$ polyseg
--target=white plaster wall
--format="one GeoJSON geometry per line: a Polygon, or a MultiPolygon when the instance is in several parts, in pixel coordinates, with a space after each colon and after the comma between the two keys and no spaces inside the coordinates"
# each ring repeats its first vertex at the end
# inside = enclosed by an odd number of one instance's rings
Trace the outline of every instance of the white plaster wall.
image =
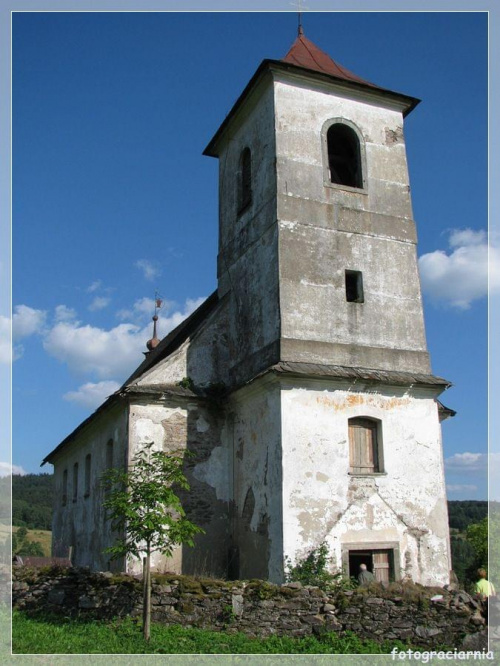
{"type": "Polygon", "coordinates": [[[232,414],[229,418],[227,434],[232,441],[233,448],[232,473],[234,500],[233,532],[235,536],[234,543],[240,547],[240,578],[262,577],[278,583],[283,580],[282,517],[281,486],[282,482],[280,396],[278,387],[259,384],[242,390],[233,396],[230,406],[232,414]]]}
{"type": "Polygon", "coordinates": [[[314,388],[284,388],[282,397],[284,554],[293,559],[301,558],[324,540],[328,543],[335,568],[341,569],[342,543],[384,543],[395,542],[399,543],[401,574],[423,584],[444,584],[448,582],[450,568],[447,514],[440,431],[436,404],[432,397],[418,397],[395,390],[381,393],[359,393],[354,391],[314,388]],[[363,416],[381,419],[385,475],[349,476],[348,418],[363,416]]]}
{"type": "MultiPolygon", "coordinates": [[[[178,406],[168,406],[164,404],[142,404],[136,403],[131,406],[130,412],[128,465],[130,464],[134,456],[147,443],[154,442],[154,450],[168,450],[171,446],[171,442],[166,441],[166,433],[163,424],[176,414],[186,422],[188,413],[187,408],[182,408],[178,406]]],[[[153,554],[151,565],[154,570],[161,571],[169,571],[182,572],[182,547],[178,547],[174,551],[172,558],[167,559],[159,553],[153,554]]],[[[127,562],[127,572],[137,574],[142,573],[142,563],[135,558],[130,557],[127,562]]],[[[184,448],[187,442],[184,441],[184,448]]]]}
{"type": "MultiPolygon", "coordinates": [[[[180,546],[175,548],[171,559],[157,553],[152,556],[152,567],[158,571],[171,571],[181,573],[202,573],[220,576],[225,571],[227,552],[228,497],[229,493],[228,474],[228,452],[222,441],[218,415],[194,401],[177,404],[173,401],[149,403],[136,401],[130,407],[130,431],[129,464],[137,451],[150,442],[154,442],[154,449],[167,451],[187,448],[194,457],[189,459],[185,470],[191,489],[180,497],[188,518],[205,530],[205,534],[197,535],[195,548],[180,546]]],[[[138,560],[132,558],[127,562],[128,572],[141,573],[142,565],[138,560]]]]}
{"type": "Polygon", "coordinates": [[[110,556],[102,551],[113,544],[113,536],[103,508],[104,491],[101,485],[101,476],[106,471],[107,442],[113,439],[113,467],[125,469],[127,457],[128,406],[122,403],[96,417],[90,426],[82,431],[55,459],[54,468],[55,498],[53,520],[53,553],[58,556],[67,556],[69,546],[73,546],[74,564],[80,566],[88,566],[95,570],[119,569],[120,563],[110,561],[110,556]],[[85,461],[87,454],[91,454],[91,477],[90,494],[85,497],[85,461]],[[76,501],[73,501],[73,466],[78,462],[78,489],[76,501]],[[66,507],[62,505],[64,469],[68,472],[67,500],[66,507]]]}
{"type": "Polygon", "coordinates": [[[228,302],[219,303],[215,310],[201,325],[181,346],[143,375],[137,383],[141,385],[160,384],[174,385],[188,376],[197,387],[206,387],[221,382],[227,381],[228,375],[228,302]]]}
{"type": "Polygon", "coordinates": [[[187,376],[187,353],[189,345],[189,340],[181,345],[178,349],[165,359],[153,367],[151,371],[143,375],[137,383],[139,385],[162,384],[175,384],[187,376]]]}
{"type": "Polygon", "coordinates": [[[276,137],[281,336],[288,343],[282,350],[285,360],[423,372],[430,372],[426,344],[409,185],[401,111],[368,100],[354,90],[349,95],[333,86],[282,78],[274,82],[276,137]],[[331,184],[326,174],[324,124],[333,119],[343,119],[356,126],[361,136],[365,157],[363,190],[331,184]],[[362,271],[365,303],[346,303],[345,269],[362,271]]]}
{"type": "Polygon", "coordinates": [[[403,133],[403,120],[401,111],[383,107],[360,97],[354,92],[349,92],[350,98],[340,91],[313,83],[307,88],[297,83],[277,80],[274,85],[276,124],[276,150],[278,161],[278,191],[296,197],[306,198],[329,203],[335,202],[366,210],[373,210],[383,214],[411,219],[412,215],[406,154],[403,133]],[[366,176],[367,186],[364,194],[323,186],[323,158],[321,132],[324,123],[333,118],[344,118],[354,123],[363,135],[366,152],[366,176]],[[393,136],[399,137],[396,142],[391,140],[393,136]]]}

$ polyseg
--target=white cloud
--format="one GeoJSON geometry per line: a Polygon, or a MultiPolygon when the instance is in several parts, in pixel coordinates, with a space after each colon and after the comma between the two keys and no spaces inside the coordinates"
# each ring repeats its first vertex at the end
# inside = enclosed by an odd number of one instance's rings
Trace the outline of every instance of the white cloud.
{"type": "Polygon", "coordinates": [[[70,321],[76,319],[76,311],[72,308],[68,307],[65,305],[58,305],[55,309],[55,313],[54,317],[56,321],[70,321]]]}
{"type": "Polygon", "coordinates": [[[11,321],[10,317],[0,315],[0,364],[10,364],[12,357],[11,334],[11,321]]]}
{"type": "MultiPolygon", "coordinates": [[[[444,303],[453,307],[464,310],[469,308],[472,302],[486,296],[488,292],[488,249],[487,236],[485,230],[460,229],[450,230],[448,242],[450,247],[450,253],[440,250],[425,254],[419,258],[419,265],[422,289],[436,303],[444,303]]],[[[495,246],[489,246],[489,289],[497,291],[500,287],[500,250],[495,246]]]]}
{"type": "Polygon", "coordinates": [[[109,330],[68,322],[60,322],[53,327],[44,339],[43,346],[48,353],[63,362],[67,363],[71,370],[84,374],[94,374],[100,378],[110,378],[114,376],[120,376],[135,365],[139,359],[139,350],[145,343],[145,339],[142,345],[139,336],[139,328],[131,324],[122,324],[109,330]]]}
{"type": "MultiPolygon", "coordinates": [[[[135,301],[131,309],[124,309],[117,312],[117,316],[122,319],[144,320],[145,317],[150,318],[153,316],[155,308],[155,299],[147,297],[144,297],[135,301]]],[[[167,312],[175,306],[175,302],[162,300],[161,312],[167,312]]],[[[190,308],[191,298],[186,301],[187,308],[190,308]]]]}
{"type": "Polygon", "coordinates": [[[469,228],[464,229],[454,229],[449,232],[449,245],[454,248],[456,247],[480,245],[484,245],[487,244],[487,235],[486,230],[473,230],[469,228]]]}
{"type": "Polygon", "coordinates": [[[154,263],[148,260],[142,259],[135,262],[135,267],[139,268],[143,273],[145,279],[152,281],[161,274],[161,269],[154,263]]]}
{"type": "Polygon", "coordinates": [[[474,493],[478,489],[476,485],[460,484],[447,484],[446,488],[448,493],[452,494],[453,493],[474,493]]]}
{"type": "Polygon", "coordinates": [[[466,452],[462,453],[458,453],[445,459],[445,467],[448,472],[460,472],[473,473],[486,472],[488,465],[488,455],[484,453],[479,453],[466,452]]]}
{"type": "Polygon", "coordinates": [[[120,385],[118,382],[110,380],[107,380],[96,383],[89,382],[80,386],[77,391],[71,391],[62,396],[67,401],[73,402],[84,407],[94,409],[98,407],[107,397],[119,389],[120,385]]]}
{"type": "Polygon", "coordinates": [[[21,466],[13,465],[7,462],[2,461],[0,464],[0,477],[7,476],[11,474],[18,475],[24,475],[27,473],[21,466]]]}
{"type": "Polygon", "coordinates": [[[111,300],[109,297],[96,296],[88,307],[90,311],[102,310],[108,306],[111,300]]]}
{"type": "Polygon", "coordinates": [[[138,317],[142,318],[145,314],[151,316],[154,314],[155,302],[153,298],[144,297],[135,301],[131,309],[123,309],[117,312],[117,316],[121,319],[128,319],[132,318],[135,319],[138,317]]]}
{"type": "Polygon", "coordinates": [[[15,307],[12,322],[12,336],[14,340],[21,338],[30,336],[36,333],[41,333],[45,326],[47,314],[46,311],[38,310],[25,305],[19,305],[15,307]]]}
{"type": "MultiPolygon", "coordinates": [[[[122,378],[133,370],[142,360],[142,352],[146,350],[146,341],[152,336],[152,325],[150,321],[143,327],[129,323],[123,323],[108,330],[71,321],[69,322],[58,322],[44,337],[43,346],[48,353],[68,365],[71,370],[87,375],[95,376],[100,379],[111,379],[122,378]]],[[[160,316],[158,322],[158,336],[162,338],[197,308],[205,299],[187,299],[183,309],[175,311],[167,317],[160,316]]]]}
{"type": "Polygon", "coordinates": [[[100,289],[101,285],[102,285],[102,281],[99,279],[100,280],[96,280],[89,285],[86,290],[88,293],[92,293],[99,289],[100,289]]]}

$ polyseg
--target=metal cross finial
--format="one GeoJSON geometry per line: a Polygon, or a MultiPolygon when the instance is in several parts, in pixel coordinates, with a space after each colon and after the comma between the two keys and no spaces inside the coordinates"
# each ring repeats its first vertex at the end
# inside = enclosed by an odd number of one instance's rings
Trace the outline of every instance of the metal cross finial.
{"type": "Polygon", "coordinates": [[[161,308],[163,302],[157,289],[155,292],[155,313],[154,311],[155,317],[157,314],[157,310],[161,308]]]}
{"type": "Polygon", "coordinates": [[[295,2],[291,2],[290,4],[297,9],[298,19],[298,34],[299,36],[303,34],[302,20],[302,16],[303,10],[309,8],[302,4],[302,0],[298,0],[295,2]]]}

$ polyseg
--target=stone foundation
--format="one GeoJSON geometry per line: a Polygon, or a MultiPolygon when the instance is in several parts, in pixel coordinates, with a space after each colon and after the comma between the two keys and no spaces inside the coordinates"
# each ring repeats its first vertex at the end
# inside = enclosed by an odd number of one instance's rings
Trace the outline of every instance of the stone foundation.
{"type": "MultiPolygon", "coordinates": [[[[251,636],[285,635],[300,636],[328,631],[343,633],[351,630],[361,637],[378,641],[398,639],[422,648],[459,647],[467,636],[485,629],[485,605],[463,592],[450,592],[444,589],[428,588],[412,584],[393,584],[386,588],[379,586],[326,593],[319,588],[290,583],[280,586],[261,581],[222,581],[169,574],[153,575],[152,598],[152,619],[157,622],[231,632],[241,631],[251,636]]],[[[14,569],[12,591],[13,607],[28,612],[42,612],[100,619],[108,619],[127,616],[140,617],[142,612],[142,581],[136,577],[107,573],[94,573],[84,569],[65,569],[51,568],[36,570],[19,567],[14,569]]]]}

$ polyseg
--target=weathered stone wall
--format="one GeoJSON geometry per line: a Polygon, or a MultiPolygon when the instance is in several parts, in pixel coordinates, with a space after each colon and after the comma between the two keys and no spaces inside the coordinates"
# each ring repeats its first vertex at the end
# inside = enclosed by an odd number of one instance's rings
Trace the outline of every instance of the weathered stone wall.
{"type": "Polygon", "coordinates": [[[280,315],[281,321],[281,360],[424,372],[429,372],[415,245],[416,239],[412,213],[403,129],[403,118],[400,110],[353,95],[349,100],[339,87],[309,80],[306,85],[297,85],[297,80],[281,74],[274,83],[276,124],[277,214],[279,225],[280,315]],[[332,122],[348,122],[358,132],[364,168],[364,188],[356,188],[330,183],[325,131],[332,122]],[[347,303],[345,295],[345,269],[362,271],[365,303],[347,303]]]}
{"type": "Polygon", "coordinates": [[[232,381],[236,383],[246,381],[279,358],[279,347],[278,343],[280,326],[278,271],[278,229],[276,223],[276,168],[274,98],[272,85],[267,79],[247,102],[244,109],[232,120],[229,131],[224,134],[216,149],[219,160],[219,248],[217,273],[219,298],[227,294],[227,337],[222,343],[229,351],[228,361],[232,381]],[[241,153],[246,146],[251,149],[252,195],[249,205],[240,211],[237,196],[241,153]]]}
{"type": "MultiPolygon", "coordinates": [[[[153,577],[152,604],[152,621],[235,632],[239,631],[255,636],[282,635],[299,636],[330,631],[341,633],[352,631],[362,637],[382,641],[399,639],[424,648],[459,647],[465,636],[478,632],[485,627],[484,606],[463,592],[451,593],[445,590],[411,585],[393,585],[388,588],[366,589],[327,594],[317,587],[303,587],[299,582],[277,586],[261,581],[221,581],[166,574],[153,577]],[[438,594],[442,599],[431,600],[438,594]]],[[[19,609],[101,619],[141,615],[142,583],[137,577],[107,573],[92,573],[83,569],[51,569],[36,571],[18,567],[14,572],[13,605],[19,609]]]]}
{"type": "Polygon", "coordinates": [[[280,395],[278,388],[269,386],[262,387],[256,383],[233,394],[231,404],[233,426],[227,429],[228,438],[232,439],[228,447],[234,451],[230,476],[233,484],[232,545],[239,549],[239,565],[232,577],[268,579],[278,584],[283,581],[283,542],[281,434],[280,395]]]}
{"type": "Polygon", "coordinates": [[[112,533],[110,523],[106,518],[103,505],[104,497],[104,489],[101,483],[101,477],[108,465],[125,470],[126,463],[128,432],[128,405],[121,402],[97,416],[74,440],[64,447],[54,460],[54,486],[53,531],[53,556],[68,557],[68,547],[72,547],[72,561],[79,566],[89,566],[95,569],[119,569],[123,566],[121,561],[111,561],[104,550],[113,544],[115,537],[112,533]],[[87,454],[91,456],[89,480],[87,484],[86,461],[87,454]],[[112,461],[108,459],[108,442],[112,442],[112,461]],[[75,489],[74,468],[78,465],[78,477],[75,489]],[[66,488],[64,488],[64,476],[66,470],[67,476],[66,488]]]}
{"type": "MultiPolygon", "coordinates": [[[[187,400],[160,400],[155,404],[149,399],[141,401],[136,400],[131,404],[129,431],[129,463],[137,452],[148,442],[154,442],[156,447],[165,451],[187,450],[193,454],[193,458],[187,461],[185,472],[190,486],[190,491],[180,493],[182,504],[190,519],[205,531],[194,539],[198,548],[178,546],[167,564],[171,570],[191,574],[206,572],[216,576],[225,575],[227,570],[228,536],[228,503],[229,499],[227,450],[221,442],[221,423],[217,409],[208,407],[203,401],[187,400]]],[[[142,572],[142,563],[136,559],[129,559],[126,572],[138,574],[142,572]]],[[[166,558],[157,552],[153,557],[153,566],[158,572],[166,568],[166,558]]]]}

